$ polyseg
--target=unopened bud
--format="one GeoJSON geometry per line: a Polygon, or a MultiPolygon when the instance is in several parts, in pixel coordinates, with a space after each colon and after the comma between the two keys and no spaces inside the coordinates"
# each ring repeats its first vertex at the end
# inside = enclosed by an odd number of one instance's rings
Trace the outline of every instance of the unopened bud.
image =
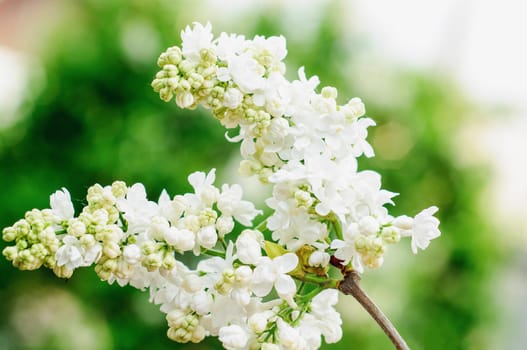
{"type": "Polygon", "coordinates": [[[125,182],[121,181],[114,181],[111,186],[111,189],[112,193],[115,197],[116,198],[122,198],[126,195],[127,191],[127,187],[125,182]]]}
{"type": "Polygon", "coordinates": [[[62,278],[69,278],[72,276],[73,272],[73,270],[67,268],[65,265],[61,266],[55,265],[55,268],[54,266],[53,271],[57,277],[62,278]]]}
{"type": "Polygon", "coordinates": [[[9,246],[5,248],[4,248],[2,252],[2,253],[6,258],[7,260],[12,261],[16,259],[18,255],[18,249],[15,247],[17,246],[9,246]]]}
{"type": "Polygon", "coordinates": [[[108,258],[113,259],[121,255],[121,251],[120,246],[116,242],[110,241],[111,242],[106,242],[103,247],[103,254],[107,256],[108,258]]]}
{"type": "Polygon", "coordinates": [[[335,87],[327,86],[322,88],[321,93],[322,97],[327,98],[336,99],[338,94],[338,92],[336,88],[335,87]]]}
{"type": "Polygon", "coordinates": [[[399,242],[401,237],[399,231],[396,227],[392,226],[388,226],[390,227],[384,227],[382,230],[381,236],[383,240],[387,243],[395,243],[399,242]]]}
{"type": "Polygon", "coordinates": [[[12,227],[7,227],[3,229],[2,234],[3,241],[10,242],[16,239],[17,235],[17,234],[16,230],[12,227]]]}

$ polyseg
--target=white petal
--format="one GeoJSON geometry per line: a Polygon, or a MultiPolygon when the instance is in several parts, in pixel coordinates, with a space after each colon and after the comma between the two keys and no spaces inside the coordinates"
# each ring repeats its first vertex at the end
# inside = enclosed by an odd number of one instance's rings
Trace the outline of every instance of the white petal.
{"type": "Polygon", "coordinates": [[[273,263],[276,264],[278,272],[281,273],[286,273],[291,271],[296,268],[296,267],[298,263],[298,257],[293,253],[288,253],[281,256],[277,257],[273,260],[273,263]]]}
{"type": "Polygon", "coordinates": [[[296,292],[296,285],[294,281],[291,276],[287,275],[279,275],[275,283],[275,288],[279,295],[282,296],[293,296],[296,292]]]}

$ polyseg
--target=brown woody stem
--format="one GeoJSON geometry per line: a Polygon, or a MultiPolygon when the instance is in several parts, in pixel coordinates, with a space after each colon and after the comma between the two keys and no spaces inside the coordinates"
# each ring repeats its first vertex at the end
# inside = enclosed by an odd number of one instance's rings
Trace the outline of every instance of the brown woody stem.
{"type": "Polygon", "coordinates": [[[338,288],[344,295],[352,295],[374,319],[390,339],[397,350],[409,350],[408,346],[397,330],[376,304],[375,304],[359,285],[360,279],[360,275],[355,271],[349,270],[344,272],[344,278],[339,284],[338,288]]]}

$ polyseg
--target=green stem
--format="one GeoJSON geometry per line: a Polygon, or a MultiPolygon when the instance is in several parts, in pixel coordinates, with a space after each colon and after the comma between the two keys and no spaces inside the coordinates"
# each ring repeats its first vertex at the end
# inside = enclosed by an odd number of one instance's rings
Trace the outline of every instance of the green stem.
{"type": "Polygon", "coordinates": [[[211,249],[205,249],[207,250],[202,250],[202,253],[207,255],[219,257],[225,258],[225,252],[223,252],[211,249]]]}
{"type": "Polygon", "coordinates": [[[261,232],[265,231],[267,228],[267,219],[269,218],[265,218],[263,221],[258,224],[255,228],[255,230],[257,230],[261,232]]]}
{"type": "Polygon", "coordinates": [[[225,251],[227,250],[227,245],[224,239],[225,238],[219,238],[219,240],[222,246],[225,251]]]}
{"type": "Polygon", "coordinates": [[[301,299],[302,304],[303,303],[307,303],[324,289],[319,287],[320,288],[316,288],[307,294],[305,295],[300,296],[299,299],[301,299]]]}
{"type": "Polygon", "coordinates": [[[128,223],[124,217],[123,213],[120,210],[119,212],[119,217],[121,221],[123,227],[122,228],[124,232],[127,232],[128,230],[128,223]]]}
{"type": "Polygon", "coordinates": [[[303,276],[293,275],[291,276],[294,278],[302,282],[313,284],[317,285],[325,289],[332,288],[337,288],[338,286],[338,280],[330,278],[326,276],[319,276],[311,274],[304,274],[303,276]]]}
{"type": "Polygon", "coordinates": [[[301,281],[299,288],[298,286],[297,294],[300,294],[301,292],[305,286],[305,282],[303,281],[301,281]]]}
{"type": "Polygon", "coordinates": [[[342,226],[338,218],[335,217],[335,218],[332,222],[333,227],[335,231],[336,237],[341,240],[343,240],[342,226]]]}

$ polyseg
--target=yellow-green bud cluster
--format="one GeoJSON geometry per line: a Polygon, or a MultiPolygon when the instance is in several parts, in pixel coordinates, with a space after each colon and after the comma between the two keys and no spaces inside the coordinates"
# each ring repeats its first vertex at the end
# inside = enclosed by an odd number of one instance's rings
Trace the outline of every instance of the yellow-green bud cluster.
{"type": "MultiPolygon", "coordinates": [[[[175,46],[169,48],[160,55],[157,64],[161,69],[156,75],[151,85],[159,95],[161,99],[167,102],[174,98],[178,106],[182,108],[195,109],[199,104],[210,110],[213,116],[229,129],[244,125],[250,132],[249,136],[260,140],[256,145],[256,153],[250,157],[256,164],[252,167],[244,169],[246,173],[251,175],[256,174],[265,182],[273,171],[273,167],[283,163],[273,152],[274,157],[270,157],[265,148],[272,142],[264,140],[273,118],[283,114],[273,110],[282,110],[278,107],[270,109],[260,103],[254,102],[252,93],[243,93],[244,89],[237,85],[231,78],[219,77],[220,68],[224,72],[229,71],[229,63],[219,58],[212,48],[202,48],[199,53],[199,61],[196,62],[196,55],[188,58],[184,55],[181,48],[175,46]]],[[[246,54],[251,54],[261,71],[262,75],[267,77],[272,72],[284,73],[286,65],[273,59],[273,54],[265,49],[254,49],[246,49],[246,54]]]]}
{"type": "Polygon", "coordinates": [[[14,245],[4,248],[3,253],[7,260],[11,261],[14,266],[22,270],[34,270],[39,268],[43,265],[52,269],[55,265],[55,260],[54,256],[59,246],[59,241],[55,233],[55,228],[57,220],[50,209],[40,210],[34,209],[25,213],[25,219],[18,220],[13,226],[4,228],[2,234],[3,240],[7,242],[14,242],[14,245]]]}
{"type": "Polygon", "coordinates": [[[204,328],[199,324],[200,322],[199,316],[195,313],[191,312],[185,312],[179,309],[174,310],[169,312],[166,317],[169,327],[167,334],[168,338],[180,343],[185,343],[189,342],[198,343],[202,341],[207,334],[204,328]]]}
{"type": "Polygon", "coordinates": [[[183,58],[180,47],[175,46],[168,49],[160,55],[157,63],[161,69],[157,74],[151,85],[155,91],[159,93],[161,99],[168,102],[175,96],[176,102],[180,107],[193,109],[199,104],[207,104],[213,88],[217,84],[216,73],[217,68],[216,63],[217,59],[215,55],[211,50],[203,49],[200,53],[201,60],[197,65],[183,58]]]}
{"type": "Polygon", "coordinates": [[[376,235],[362,235],[357,238],[355,242],[355,250],[360,254],[364,264],[370,268],[377,268],[381,266],[383,262],[383,256],[386,251],[387,244],[393,244],[399,242],[401,236],[398,229],[393,226],[384,226],[376,235]]]}

